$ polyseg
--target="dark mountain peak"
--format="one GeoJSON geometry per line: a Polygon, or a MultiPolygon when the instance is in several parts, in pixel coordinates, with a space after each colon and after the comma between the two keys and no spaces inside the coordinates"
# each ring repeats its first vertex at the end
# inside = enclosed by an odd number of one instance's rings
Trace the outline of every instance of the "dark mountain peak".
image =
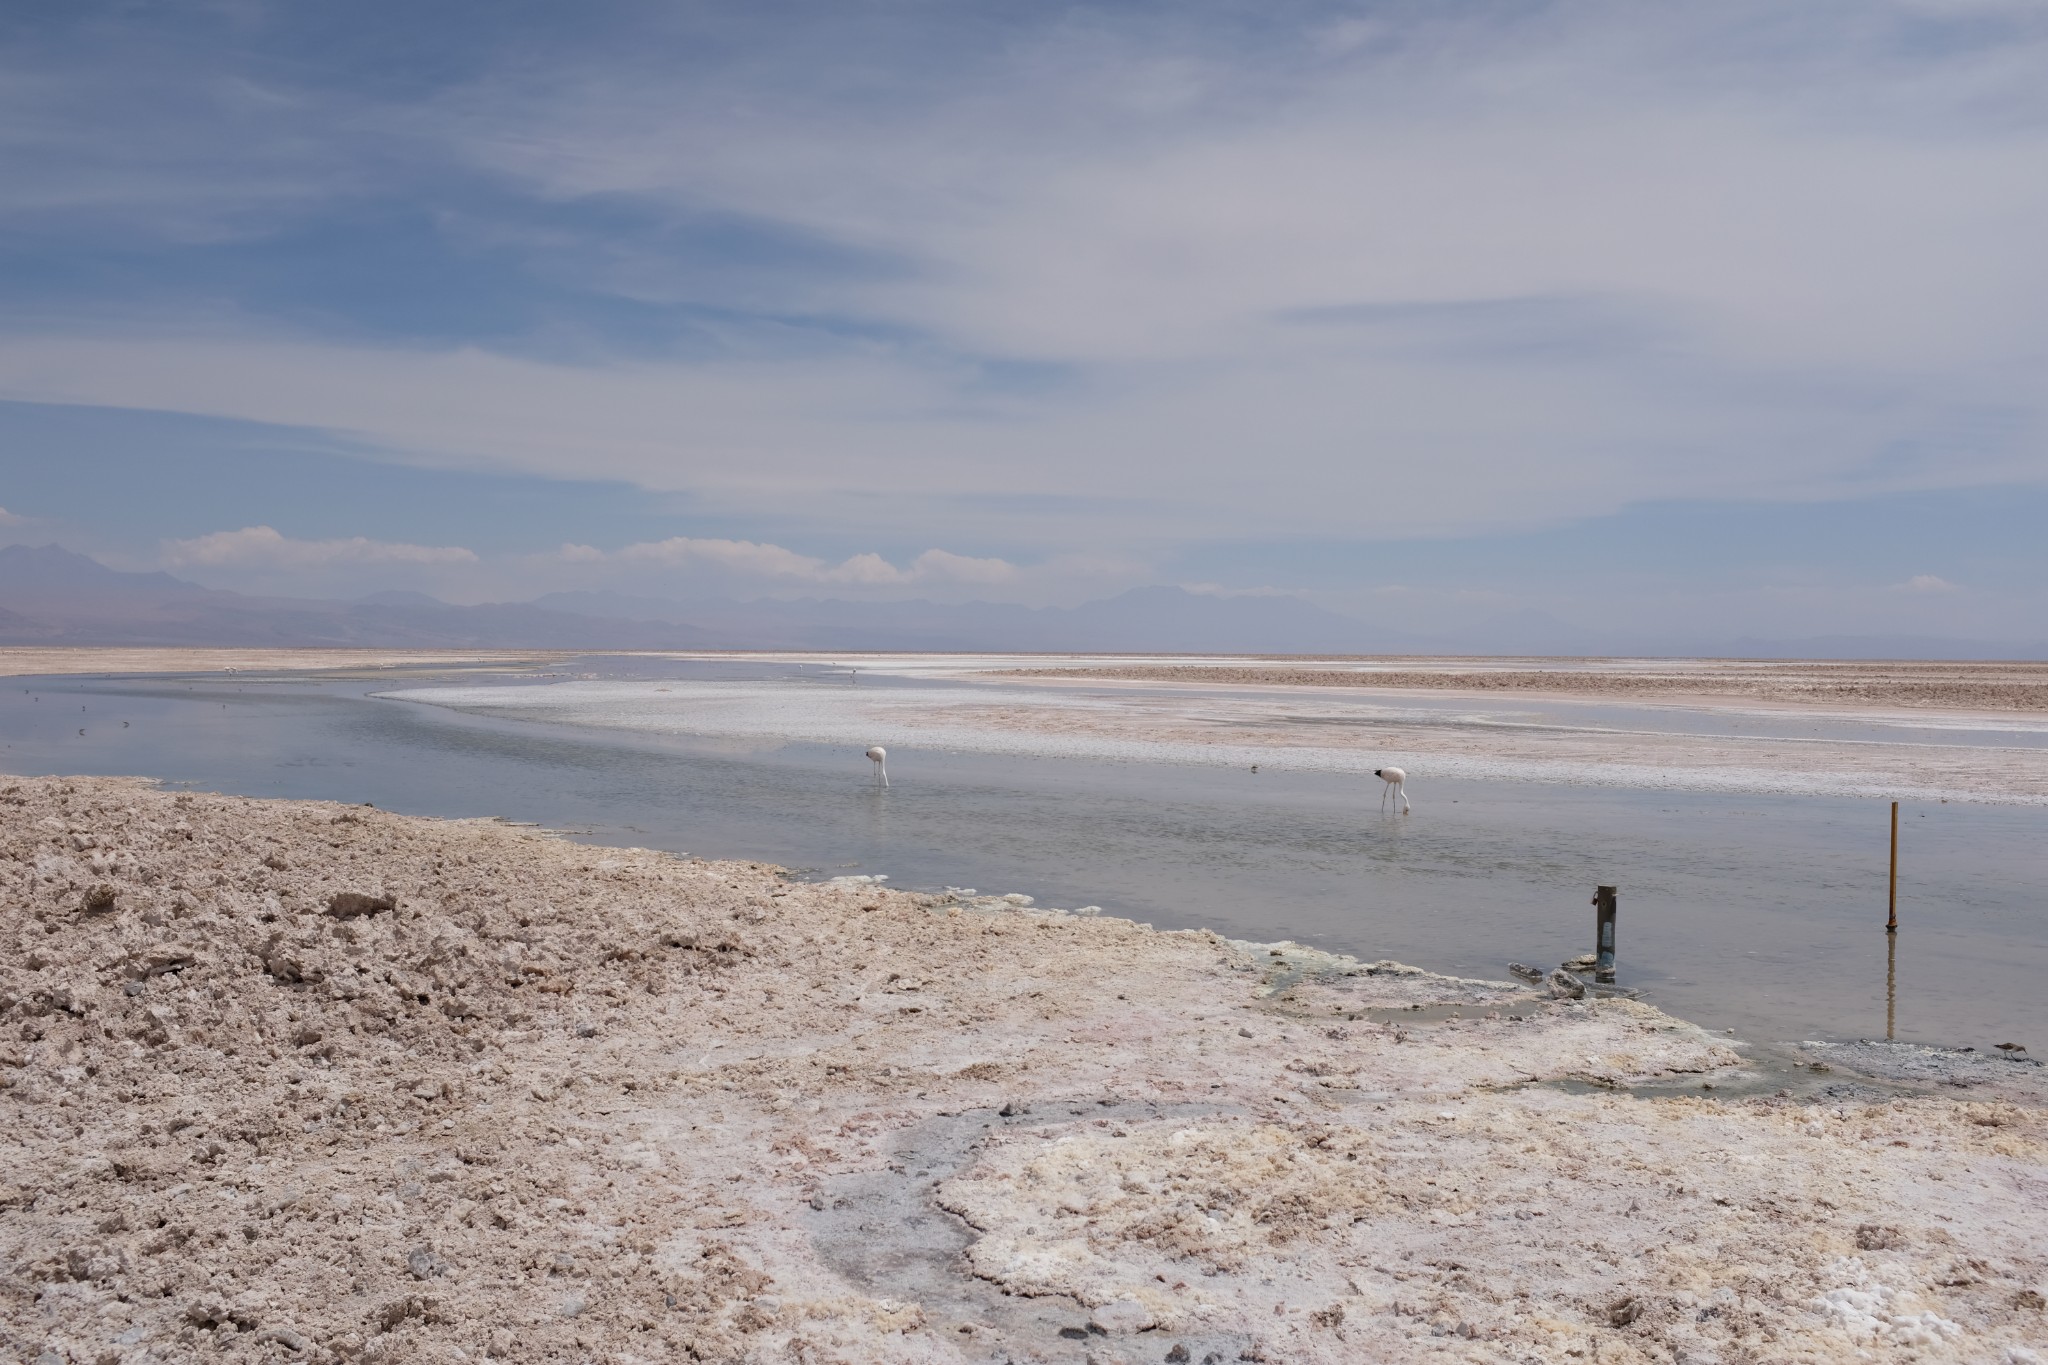
{"type": "Polygon", "coordinates": [[[0,587],[67,590],[141,589],[205,591],[197,586],[162,572],[134,573],[111,569],[91,558],[53,543],[38,547],[16,545],[0,548],[0,587]]]}
{"type": "Polygon", "coordinates": [[[682,603],[671,600],[623,594],[609,589],[552,592],[534,599],[530,605],[544,609],[608,619],[641,620],[679,622],[688,620],[690,608],[682,603]]]}
{"type": "Polygon", "coordinates": [[[1216,594],[1197,594],[1179,585],[1163,584],[1153,584],[1132,587],[1103,601],[1139,603],[1171,601],[1178,602],[1196,600],[1205,596],[1215,598],[1216,594]]]}
{"type": "Polygon", "coordinates": [[[355,599],[358,604],[441,609],[451,605],[428,594],[413,590],[383,590],[355,599]]]}

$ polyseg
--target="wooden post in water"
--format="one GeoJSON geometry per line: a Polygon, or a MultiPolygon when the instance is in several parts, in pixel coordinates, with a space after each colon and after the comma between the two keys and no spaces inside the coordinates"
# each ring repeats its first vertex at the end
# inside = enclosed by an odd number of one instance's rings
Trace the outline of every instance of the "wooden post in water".
{"type": "Polygon", "coordinates": [[[1895,935],[1897,931],[1896,896],[1897,887],[1899,802],[1893,801],[1891,805],[1891,830],[1887,933],[1895,935]]]}
{"type": "Polygon", "coordinates": [[[1601,983],[1614,983],[1616,976],[1616,947],[1617,887],[1605,885],[1596,887],[1596,940],[1595,981],[1601,983]]]}

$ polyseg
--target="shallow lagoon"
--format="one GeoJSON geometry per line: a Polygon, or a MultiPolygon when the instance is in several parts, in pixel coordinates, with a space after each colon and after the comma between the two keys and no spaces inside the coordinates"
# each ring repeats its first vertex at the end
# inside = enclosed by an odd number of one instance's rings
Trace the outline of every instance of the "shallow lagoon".
{"type": "MultiPolygon", "coordinates": [[[[127,773],[252,795],[367,801],[399,812],[536,821],[589,839],[776,862],[819,876],[885,872],[896,886],[1024,892],[1051,906],[1089,905],[1164,927],[1208,926],[1236,938],[1299,940],[1371,958],[1392,957],[1449,972],[1498,977],[1509,959],[1547,966],[1590,947],[1593,885],[1620,886],[1622,980],[1677,1015],[1761,1039],[1881,1037],[1886,1026],[1885,807],[1881,801],[1805,795],[1749,795],[1438,778],[1415,782],[1416,812],[1406,819],[1378,814],[1378,783],[1348,773],[903,749],[891,753],[892,788],[878,791],[857,745],[653,734],[427,706],[370,695],[400,687],[538,681],[491,672],[425,669],[350,677],[14,679],[0,703],[0,767],[17,772],[127,773]]],[[[1895,987],[1898,1037],[1982,1046],[2007,1039],[2047,1050],[2048,906],[2043,891],[2048,812],[2037,806],[1906,804],[1895,987]]],[[[578,663],[572,672],[745,684],[801,697],[844,681],[788,664],[613,660],[578,663]]],[[[867,677],[861,687],[945,686],[867,677]]]]}

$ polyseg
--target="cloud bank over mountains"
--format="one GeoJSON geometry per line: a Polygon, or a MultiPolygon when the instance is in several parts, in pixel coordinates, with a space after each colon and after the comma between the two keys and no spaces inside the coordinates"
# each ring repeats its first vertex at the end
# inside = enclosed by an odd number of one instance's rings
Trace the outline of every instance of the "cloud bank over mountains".
{"type": "MultiPolygon", "coordinates": [[[[662,541],[630,544],[617,551],[615,558],[638,564],[669,566],[710,565],[749,577],[823,584],[904,585],[934,582],[961,584],[997,584],[1013,581],[1020,575],[1017,566],[999,558],[965,556],[934,548],[925,550],[903,568],[872,552],[859,553],[834,564],[772,544],[719,539],[672,537],[662,541]]],[[[564,545],[563,558],[580,563],[600,562],[611,557],[588,546],[564,545]]]]}
{"type": "Polygon", "coordinates": [[[1851,657],[2048,658],[2048,638],[2022,644],[1891,635],[1795,640],[1719,640],[1667,630],[1660,634],[1591,630],[1545,616],[1507,612],[1475,625],[1419,633],[1326,610],[1287,595],[1144,587],[1069,607],[1033,608],[991,601],[861,600],[838,596],[649,598],[604,591],[553,592],[530,601],[453,604],[414,591],[387,591],[342,601],[216,590],[166,574],[119,572],[55,545],[0,547],[0,646],[104,645],[305,646],[607,650],[773,649],[846,652],[899,651],[1164,653],[1636,653],[1851,657]]]}
{"type": "Polygon", "coordinates": [[[423,565],[474,563],[478,557],[471,549],[454,546],[429,546],[378,541],[359,536],[327,540],[294,540],[267,526],[254,526],[165,543],[164,560],[172,566],[304,567],[340,564],[390,564],[423,565]]]}
{"type": "MultiPolygon", "coordinates": [[[[564,564],[589,565],[612,563],[664,567],[706,566],[744,579],[871,587],[930,583],[1001,584],[1018,578],[1018,567],[998,558],[966,556],[929,548],[901,568],[874,552],[859,553],[835,564],[773,544],[710,538],[672,537],[661,541],[628,544],[610,553],[591,546],[565,542],[554,554],[564,564]]],[[[293,539],[268,526],[254,526],[164,542],[161,559],[169,566],[255,570],[290,570],[342,565],[466,565],[479,563],[477,552],[463,546],[434,546],[374,540],[360,536],[321,540],[293,539]]]]}

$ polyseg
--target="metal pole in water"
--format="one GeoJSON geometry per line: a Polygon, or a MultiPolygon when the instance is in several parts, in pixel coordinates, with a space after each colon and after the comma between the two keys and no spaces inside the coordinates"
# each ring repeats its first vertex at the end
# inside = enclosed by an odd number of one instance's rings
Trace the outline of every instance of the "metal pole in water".
{"type": "Polygon", "coordinates": [[[1616,936],[1617,888],[1609,885],[1597,886],[1594,901],[1596,909],[1596,946],[1595,981],[1601,983],[1613,983],[1616,977],[1615,944],[1616,936]]]}
{"type": "Polygon", "coordinates": [[[1897,887],[1899,802],[1893,801],[1891,805],[1891,830],[1887,933],[1895,935],[1897,931],[1896,896],[1897,887]]]}

